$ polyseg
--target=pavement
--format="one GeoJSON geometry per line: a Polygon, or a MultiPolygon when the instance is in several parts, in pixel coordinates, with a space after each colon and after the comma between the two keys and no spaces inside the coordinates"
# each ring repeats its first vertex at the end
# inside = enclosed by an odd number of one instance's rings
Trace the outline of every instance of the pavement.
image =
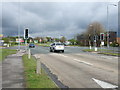
{"type": "Polygon", "coordinates": [[[22,55],[26,52],[23,50],[18,51],[16,54],[14,54],[7,56],[7,58],[1,63],[0,67],[2,67],[0,74],[1,72],[2,74],[2,88],[24,88],[25,87],[24,80],[24,71],[22,59],[22,55]]]}

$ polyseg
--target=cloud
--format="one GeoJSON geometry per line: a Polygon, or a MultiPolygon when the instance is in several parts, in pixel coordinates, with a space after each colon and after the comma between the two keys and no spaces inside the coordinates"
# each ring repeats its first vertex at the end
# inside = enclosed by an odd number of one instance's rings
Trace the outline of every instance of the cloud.
{"type": "MultiPolygon", "coordinates": [[[[103,24],[104,27],[107,27],[107,22],[106,24],[107,17],[106,19],[107,11],[106,12],[107,8],[106,9],[107,3],[105,2],[106,3],[88,2],[90,3],[82,2],[77,3],[75,2],[70,3],[68,2],[37,2],[27,2],[17,3],[13,2],[15,3],[3,3],[2,12],[2,23],[3,33],[6,35],[17,35],[18,33],[18,31],[19,29],[22,36],[25,28],[29,28],[30,32],[30,35],[34,36],[46,36],[59,37],[59,35],[63,35],[68,38],[73,38],[77,33],[81,33],[84,32],[89,24],[95,21],[97,21],[103,24]]],[[[109,23],[112,29],[117,30],[117,24],[116,20],[118,19],[117,14],[118,14],[117,9],[117,8],[110,6],[109,9],[109,23]],[[114,17],[116,18],[111,18],[114,17]]]]}

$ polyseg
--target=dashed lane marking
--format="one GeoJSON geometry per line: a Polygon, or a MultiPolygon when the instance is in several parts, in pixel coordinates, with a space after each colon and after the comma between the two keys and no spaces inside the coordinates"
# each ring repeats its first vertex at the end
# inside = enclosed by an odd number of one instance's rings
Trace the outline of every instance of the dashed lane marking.
{"type": "MultiPolygon", "coordinates": [[[[83,61],[76,59],[72,59],[78,62],[86,64],[92,66],[93,64],[83,61]]],[[[62,54],[59,54],[53,53],[49,55],[56,55],[65,57],[69,57],[62,54]]]]}
{"type": "Polygon", "coordinates": [[[93,64],[83,61],[76,59],[73,60],[86,64],[92,66],[93,64]]]}

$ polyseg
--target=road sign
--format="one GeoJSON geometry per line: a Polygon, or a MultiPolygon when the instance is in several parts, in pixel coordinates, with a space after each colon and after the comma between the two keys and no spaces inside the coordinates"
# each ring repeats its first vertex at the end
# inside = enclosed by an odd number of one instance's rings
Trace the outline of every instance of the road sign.
{"type": "Polygon", "coordinates": [[[42,40],[42,39],[40,39],[39,41],[41,44],[42,40]]]}
{"type": "Polygon", "coordinates": [[[104,45],[104,42],[102,40],[101,45],[104,45]]]}
{"type": "Polygon", "coordinates": [[[96,40],[93,41],[96,42],[96,40]]]}

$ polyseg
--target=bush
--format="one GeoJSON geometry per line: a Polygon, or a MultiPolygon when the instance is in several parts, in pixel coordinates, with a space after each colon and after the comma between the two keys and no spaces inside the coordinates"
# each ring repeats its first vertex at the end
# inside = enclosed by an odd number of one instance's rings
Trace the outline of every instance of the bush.
{"type": "Polygon", "coordinates": [[[119,47],[119,43],[115,42],[114,41],[111,45],[110,43],[110,46],[115,47],[119,47]]]}

